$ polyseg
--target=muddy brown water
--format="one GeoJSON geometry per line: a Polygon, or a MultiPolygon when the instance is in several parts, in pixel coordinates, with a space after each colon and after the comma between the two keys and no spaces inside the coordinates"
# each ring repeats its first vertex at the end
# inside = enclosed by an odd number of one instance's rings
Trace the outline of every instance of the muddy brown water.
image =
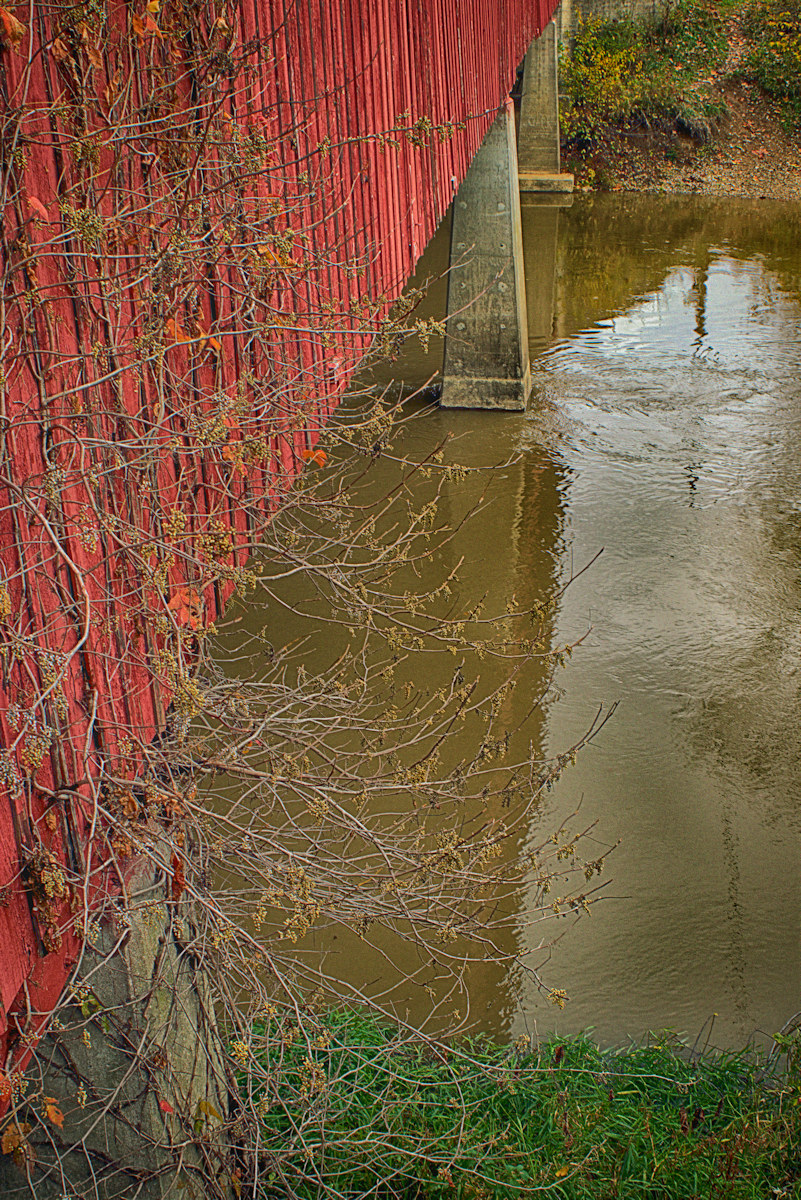
{"type": "MultiPolygon", "coordinates": [[[[465,555],[461,586],[502,604],[512,595],[548,598],[571,572],[604,551],[559,601],[553,640],[585,638],[559,679],[560,693],[528,732],[547,754],[575,742],[599,708],[619,702],[614,717],[547,798],[525,838],[537,842],[579,803],[601,842],[622,841],[608,867],[609,897],[588,916],[550,931],[562,935],[547,959],[533,955],[549,983],[571,996],[562,1012],[540,997],[520,965],[543,935],[525,920],[525,896],[507,945],[512,964],[503,969],[478,962],[469,973],[472,1019],[501,1038],[534,1029],[568,1032],[590,1027],[607,1043],[669,1027],[694,1037],[714,1015],[713,1042],[740,1046],[757,1030],[772,1034],[801,1006],[801,238],[801,206],[683,197],[581,197],[566,211],[530,205],[523,209],[535,395],[526,415],[423,410],[409,437],[422,451],[449,433],[456,436],[454,457],[495,471],[490,504],[447,549],[445,566],[465,555]],[[499,472],[495,466],[519,451],[517,462],[499,472]]],[[[424,983],[415,950],[396,942],[375,953],[344,940],[326,945],[326,965],[350,985],[380,995],[408,973],[424,983]]],[[[413,388],[440,368],[441,344],[412,350],[393,365],[393,376],[413,388]]],[[[420,986],[399,986],[397,1005],[414,1020],[423,1020],[430,1001],[420,986]]],[[[442,227],[419,270],[437,275],[446,265],[448,230],[442,227]]],[[[443,281],[429,291],[428,312],[443,312],[443,281]]],[[[455,516],[465,497],[453,493],[455,516]]]]}

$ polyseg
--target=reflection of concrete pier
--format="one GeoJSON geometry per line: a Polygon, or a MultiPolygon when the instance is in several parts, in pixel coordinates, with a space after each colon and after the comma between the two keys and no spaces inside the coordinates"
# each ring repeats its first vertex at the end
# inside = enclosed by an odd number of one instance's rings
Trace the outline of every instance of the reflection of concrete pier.
{"type": "Polygon", "coordinates": [[[529,353],[532,358],[543,353],[552,342],[556,296],[558,235],[560,207],[571,202],[571,196],[527,196],[521,210],[524,233],[524,264],[528,313],[529,353]]]}

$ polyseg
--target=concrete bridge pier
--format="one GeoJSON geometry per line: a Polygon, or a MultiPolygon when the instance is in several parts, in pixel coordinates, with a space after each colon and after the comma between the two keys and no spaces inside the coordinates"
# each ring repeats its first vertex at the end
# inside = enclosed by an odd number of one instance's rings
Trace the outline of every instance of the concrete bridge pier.
{"type": "Polygon", "coordinates": [[[540,37],[533,40],[526,55],[523,74],[518,141],[519,187],[522,192],[573,193],[574,175],[561,172],[558,85],[558,37],[556,21],[551,21],[540,37]]]}
{"type": "Polygon", "coordinates": [[[473,161],[454,201],[447,309],[448,327],[445,349],[441,403],[443,407],[513,410],[524,410],[531,387],[515,122],[511,100],[505,102],[473,161]]]}

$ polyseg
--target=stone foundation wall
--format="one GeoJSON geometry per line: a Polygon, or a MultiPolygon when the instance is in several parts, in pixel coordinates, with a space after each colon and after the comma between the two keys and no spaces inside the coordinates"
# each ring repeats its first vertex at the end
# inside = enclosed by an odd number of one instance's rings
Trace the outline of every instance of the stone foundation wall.
{"type": "Polygon", "coordinates": [[[560,39],[570,36],[580,20],[597,19],[607,21],[626,18],[643,19],[655,19],[664,9],[666,0],[562,0],[556,16],[560,39]]]}

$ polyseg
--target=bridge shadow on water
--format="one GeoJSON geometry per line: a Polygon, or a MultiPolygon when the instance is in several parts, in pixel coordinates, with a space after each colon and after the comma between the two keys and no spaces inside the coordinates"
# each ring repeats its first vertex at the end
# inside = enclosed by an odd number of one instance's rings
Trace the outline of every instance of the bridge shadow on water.
{"type": "MultiPolygon", "coordinates": [[[[459,561],[458,590],[502,611],[513,595],[523,607],[559,596],[550,631],[552,645],[586,637],[559,680],[559,691],[524,727],[533,755],[555,754],[576,740],[599,707],[622,702],[613,720],[564,777],[511,849],[524,852],[581,804],[581,825],[596,821],[600,846],[623,839],[608,867],[608,898],[561,937],[548,962],[539,942],[564,930],[532,923],[526,894],[504,897],[511,926],[499,939],[507,964],[470,963],[465,973],[472,1020],[499,1035],[555,1027],[562,1033],[593,1025],[605,1042],[667,1026],[693,1034],[716,1012],[715,1041],[739,1045],[758,1029],[772,1033],[794,1012],[801,984],[799,855],[801,851],[798,658],[801,651],[801,541],[797,519],[801,480],[798,322],[801,287],[800,210],[788,205],[680,197],[592,196],[566,209],[523,208],[535,396],[527,414],[446,412],[412,403],[411,449],[416,452],[450,434],[449,456],[485,471],[449,488],[443,499],[454,527],[488,481],[488,500],[431,567],[430,585],[459,561]],[[547,1003],[525,971],[542,967],[548,986],[566,988],[571,998],[564,1012],[547,1003]],[[561,596],[563,582],[603,548],[600,560],[561,596]]],[[[375,946],[341,933],[310,937],[307,950],[348,986],[385,999],[416,1021],[429,1017],[440,986],[412,946],[387,938],[375,946]]],[[[433,339],[426,350],[413,343],[376,385],[417,389],[441,369],[442,345],[433,339]]],[[[416,316],[444,315],[448,238],[447,218],[417,270],[434,281],[416,316]]],[[[509,701],[508,726],[516,729],[545,676],[536,669],[509,701]]],[[[452,658],[409,665],[409,678],[434,688],[455,670],[452,658]]]]}

